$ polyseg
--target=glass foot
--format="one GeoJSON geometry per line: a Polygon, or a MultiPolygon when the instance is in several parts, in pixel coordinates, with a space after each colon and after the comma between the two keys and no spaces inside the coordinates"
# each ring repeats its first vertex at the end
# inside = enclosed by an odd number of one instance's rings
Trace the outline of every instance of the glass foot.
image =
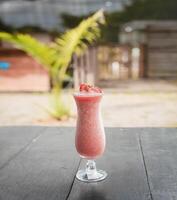
{"type": "Polygon", "coordinates": [[[79,170],[76,175],[76,178],[81,181],[86,182],[96,182],[104,180],[107,176],[107,173],[105,171],[101,170],[97,170],[96,167],[96,163],[92,160],[88,160],[86,165],[86,169],[84,170],[79,170]]]}
{"type": "Polygon", "coordinates": [[[104,180],[107,176],[107,173],[105,171],[101,170],[96,170],[98,171],[90,176],[86,173],[86,170],[79,170],[76,175],[76,178],[81,181],[86,182],[96,182],[104,180]]]}

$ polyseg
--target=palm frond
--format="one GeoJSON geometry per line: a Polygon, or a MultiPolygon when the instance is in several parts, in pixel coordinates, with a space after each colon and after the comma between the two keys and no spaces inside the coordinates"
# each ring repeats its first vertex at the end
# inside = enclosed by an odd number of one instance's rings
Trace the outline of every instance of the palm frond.
{"type": "Polygon", "coordinates": [[[59,59],[55,61],[54,67],[61,69],[60,72],[59,76],[62,77],[62,76],[66,71],[68,65],[71,60],[73,54],[75,53],[78,55],[82,54],[84,50],[86,50],[89,44],[91,44],[100,36],[100,32],[99,25],[104,23],[104,17],[102,9],[93,15],[87,19],[82,21],[77,27],[71,30],[70,30],[64,34],[59,38],[56,39],[56,45],[55,47],[59,54],[59,56],[65,59],[59,59]]]}
{"type": "Polygon", "coordinates": [[[57,57],[56,53],[57,53],[54,49],[49,47],[45,44],[41,42],[27,34],[12,34],[4,32],[0,32],[0,39],[14,44],[16,47],[24,51],[34,58],[35,59],[45,67],[49,69],[56,58],[57,57]]]}

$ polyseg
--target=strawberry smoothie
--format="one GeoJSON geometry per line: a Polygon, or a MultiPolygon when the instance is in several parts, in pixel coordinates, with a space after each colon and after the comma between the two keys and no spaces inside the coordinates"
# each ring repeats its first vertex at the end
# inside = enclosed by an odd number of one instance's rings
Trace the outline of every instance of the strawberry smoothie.
{"type": "Polygon", "coordinates": [[[103,125],[100,113],[100,102],[102,98],[103,93],[102,92],[99,88],[84,84],[80,84],[80,90],[79,92],[74,94],[74,97],[77,105],[78,115],[77,122],[76,135],[75,142],[76,148],[81,157],[89,159],[94,159],[97,157],[102,155],[104,151],[105,147],[105,134],[103,125]]]}

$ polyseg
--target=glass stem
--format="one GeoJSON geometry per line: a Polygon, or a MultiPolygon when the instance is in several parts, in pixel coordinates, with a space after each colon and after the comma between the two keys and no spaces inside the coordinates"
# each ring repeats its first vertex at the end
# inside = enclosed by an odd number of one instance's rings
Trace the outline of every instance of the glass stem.
{"type": "Polygon", "coordinates": [[[94,179],[97,175],[97,173],[96,164],[94,160],[88,160],[86,166],[86,174],[88,179],[94,179]]]}

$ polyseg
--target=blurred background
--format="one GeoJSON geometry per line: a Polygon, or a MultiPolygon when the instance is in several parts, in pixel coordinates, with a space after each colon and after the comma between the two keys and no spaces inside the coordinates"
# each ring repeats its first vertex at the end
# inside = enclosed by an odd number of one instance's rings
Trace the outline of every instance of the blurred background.
{"type": "MultiPolygon", "coordinates": [[[[100,24],[100,37],[86,49],[81,54],[77,55],[73,52],[72,58],[67,67],[67,73],[68,77],[63,80],[62,84],[63,100],[70,111],[69,114],[61,114],[60,105],[57,105],[58,112],[60,112],[60,117],[58,117],[47,109],[50,103],[51,85],[51,77],[48,70],[30,54],[20,48],[11,41],[10,42],[0,38],[0,125],[53,125],[74,126],[76,119],[76,108],[72,96],[73,91],[78,88],[80,83],[85,82],[101,87],[105,92],[102,104],[102,112],[105,126],[132,127],[177,127],[177,0],[171,0],[89,0],[0,0],[0,32],[6,32],[12,35],[21,33],[30,35],[34,38],[47,46],[49,46],[66,32],[79,25],[81,21],[86,19],[95,12],[100,9],[104,9],[105,24],[100,24]]],[[[32,49],[37,47],[33,46],[32,49]]]]}

